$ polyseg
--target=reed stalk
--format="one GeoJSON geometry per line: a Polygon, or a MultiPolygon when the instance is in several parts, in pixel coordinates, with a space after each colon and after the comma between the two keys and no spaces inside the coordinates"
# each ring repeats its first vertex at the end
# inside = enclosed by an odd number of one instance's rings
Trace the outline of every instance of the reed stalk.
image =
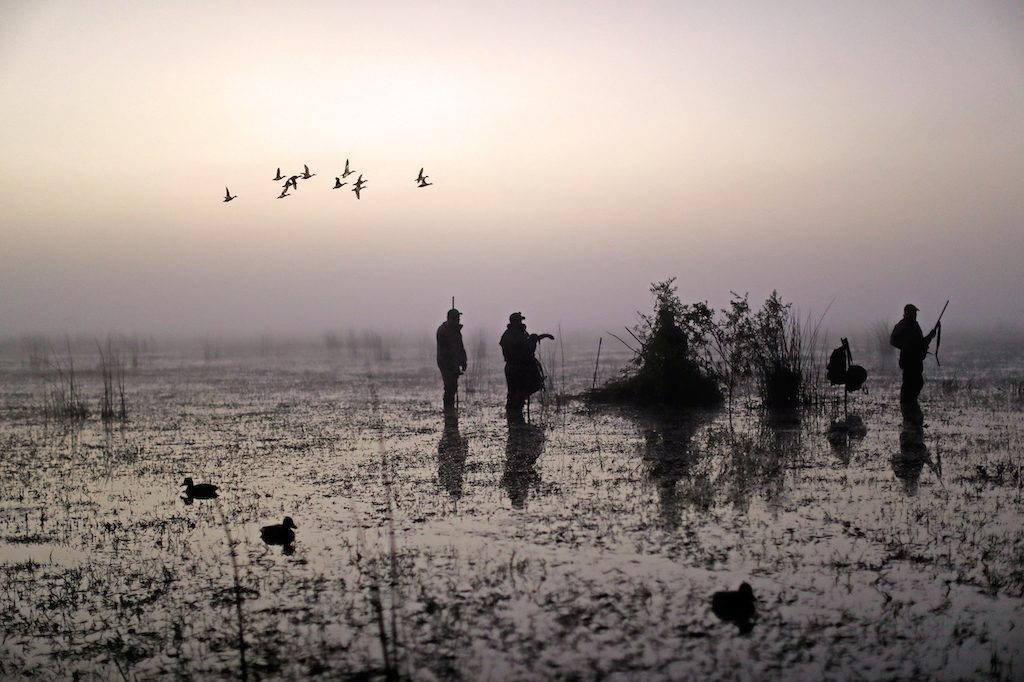
{"type": "Polygon", "coordinates": [[[238,642],[240,673],[243,682],[248,682],[248,669],[246,656],[245,629],[244,615],[242,605],[242,591],[234,541],[219,499],[213,499],[219,519],[220,524],[225,534],[228,544],[234,587],[234,598],[238,627],[238,642]]]}

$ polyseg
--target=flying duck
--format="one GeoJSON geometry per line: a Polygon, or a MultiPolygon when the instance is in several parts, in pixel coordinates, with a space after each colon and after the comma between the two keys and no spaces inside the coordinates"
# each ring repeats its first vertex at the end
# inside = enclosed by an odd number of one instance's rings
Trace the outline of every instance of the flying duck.
{"type": "Polygon", "coordinates": [[[336,183],[333,188],[333,189],[337,189],[347,184],[347,182],[342,182],[340,177],[336,177],[336,183]]]}
{"type": "Polygon", "coordinates": [[[284,177],[281,173],[281,172],[280,168],[277,168],[277,172],[275,177],[272,179],[275,181],[280,181],[280,180],[284,179],[284,177]]]}
{"type": "Polygon", "coordinates": [[[304,165],[304,171],[302,175],[300,176],[304,179],[308,179],[316,175],[315,173],[311,174],[309,170],[308,165],[304,165]]]}
{"type": "Polygon", "coordinates": [[[356,193],[357,199],[360,199],[360,192],[366,183],[362,178],[361,173],[358,177],[356,182],[352,191],[356,193]]]}
{"type": "Polygon", "coordinates": [[[346,178],[347,177],[354,172],[349,169],[349,159],[346,159],[345,166],[345,168],[341,176],[342,178],[346,178]]]}
{"type": "Polygon", "coordinates": [[[425,176],[423,173],[424,168],[421,168],[418,176],[416,180],[419,184],[418,183],[418,187],[424,187],[434,184],[426,182],[426,181],[429,176],[425,176]]]}
{"type": "Polygon", "coordinates": [[[238,197],[237,196],[237,195],[232,196],[229,190],[226,186],[226,192],[225,197],[223,200],[224,202],[228,202],[238,197]]]}

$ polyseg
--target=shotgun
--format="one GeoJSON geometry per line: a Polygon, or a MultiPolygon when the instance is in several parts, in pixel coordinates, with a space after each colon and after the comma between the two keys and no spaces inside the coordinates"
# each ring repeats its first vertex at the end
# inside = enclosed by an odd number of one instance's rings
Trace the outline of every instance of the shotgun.
{"type": "Polygon", "coordinates": [[[939,351],[941,343],[941,327],[940,325],[941,319],[950,301],[947,300],[933,328],[933,332],[935,332],[936,346],[934,354],[936,360],[937,366],[941,366],[941,363],[939,359],[939,351]]]}

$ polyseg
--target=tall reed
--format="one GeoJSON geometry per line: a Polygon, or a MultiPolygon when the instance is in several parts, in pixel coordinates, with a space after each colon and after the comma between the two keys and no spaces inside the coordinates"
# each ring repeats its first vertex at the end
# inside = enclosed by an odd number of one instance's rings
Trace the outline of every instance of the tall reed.
{"type": "Polygon", "coordinates": [[[245,623],[242,605],[242,589],[234,541],[231,534],[230,529],[219,499],[213,499],[221,527],[227,540],[232,571],[234,592],[234,599],[236,611],[238,630],[238,643],[240,674],[243,682],[248,681],[248,668],[246,656],[245,623]]]}
{"type": "Polygon", "coordinates": [[[63,359],[51,350],[48,355],[48,365],[51,371],[48,378],[48,384],[44,399],[44,415],[58,419],[65,419],[82,420],[88,417],[89,411],[87,406],[80,396],[70,343],[70,339],[66,339],[67,357],[63,359]]]}
{"type": "Polygon", "coordinates": [[[792,310],[792,304],[784,302],[775,290],[754,317],[753,363],[763,406],[769,409],[784,409],[819,403],[821,399],[820,383],[822,362],[824,357],[824,344],[820,336],[821,325],[828,308],[812,327],[810,315],[804,322],[792,310]]]}
{"type": "Polygon", "coordinates": [[[97,340],[97,347],[100,358],[99,369],[103,384],[103,392],[101,400],[101,418],[105,421],[111,421],[116,417],[122,420],[127,419],[127,413],[124,374],[125,376],[124,365],[119,350],[114,347],[110,338],[108,337],[105,350],[97,340]],[[115,391],[117,408],[115,411],[115,391]]]}
{"type": "Polygon", "coordinates": [[[384,442],[383,427],[383,419],[380,413],[378,397],[372,374],[370,378],[370,396],[373,422],[378,434],[378,451],[380,456],[382,483],[385,491],[388,534],[389,579],[390,595],[390,634],[385,624],[384,611],[379,585],[375,582],[371,587],[371,603],[376,613],[387,681],[400,679],[399,632],[398,628],[399,614],[403,601],[399,578],[397,543],[395,530],[392,483],[394,478],[394,462],[388,455],[384,442]]]}

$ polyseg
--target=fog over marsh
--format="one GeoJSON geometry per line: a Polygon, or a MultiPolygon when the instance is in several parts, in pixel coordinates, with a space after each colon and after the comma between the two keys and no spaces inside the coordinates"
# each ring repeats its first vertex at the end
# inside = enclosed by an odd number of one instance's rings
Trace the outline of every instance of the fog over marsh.
{"type": "Polygon", "coordinates": [[[774,288],[803,311],[822,311],[835,299],[828,318],[859,325],[898,318],[903,302],[916,302],[926,324],[949,297],[948,325],[1019,325],[1023,315],[1021,261],[1024,245],[1024,10],[1011,3],[789,4],[645,3],[395,3],[382,8],[348,3],[177,3],[173,5],[13,2],[0,7],[0,207],[0,332],[179,333],[313,332],[340,326],[430,330],[455,294],[468,324],[501,329],[509,311],[522,310],[535,327],[606,328],[632,321],[634,309],[649,307],[647,284],[676,274],[681,298],[724,304],[733,289],[760,301],[774,288]],[[330,189],[346,158],[369,180],[362,197],[330,189]],[[317,175],[281,202],[273,171],[297,172],[305,163],[317,175]],[[417,189],[413,178],[423,166],[435,185],[417,189]],[[221,203],[225,185],[239,198],[221,203]]]}

